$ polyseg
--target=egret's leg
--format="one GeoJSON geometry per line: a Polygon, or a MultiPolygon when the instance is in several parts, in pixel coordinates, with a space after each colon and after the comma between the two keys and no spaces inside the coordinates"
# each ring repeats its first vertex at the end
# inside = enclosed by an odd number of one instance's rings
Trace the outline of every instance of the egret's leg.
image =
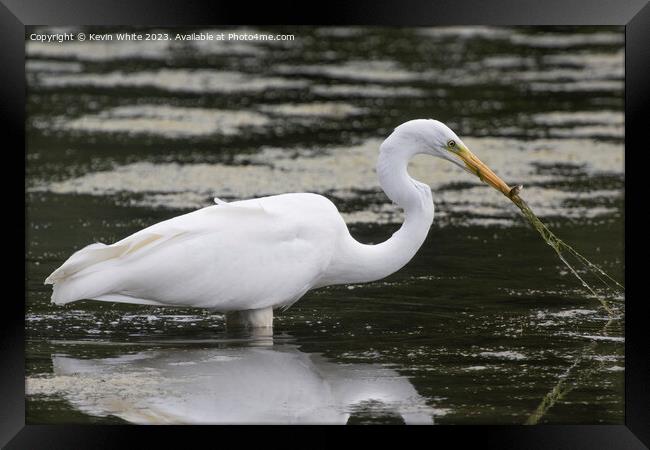
{"type": "Polygon", "coordinates": [[[273,310],[272,306],[267,308],[246,310],[228,313],[226,315],[226,325],[227,329],[256,328],[267,328],[271,329],[273,326],[273,310]]]}

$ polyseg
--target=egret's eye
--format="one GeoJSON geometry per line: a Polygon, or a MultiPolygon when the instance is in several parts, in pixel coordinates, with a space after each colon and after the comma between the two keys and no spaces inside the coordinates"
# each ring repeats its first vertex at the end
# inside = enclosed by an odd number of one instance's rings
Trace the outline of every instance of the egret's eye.
{"type": "Polygon", "coordinates": [[[457,143],[453,140],[449,140],[447,143],[447,146],[450,148],[455,148],[456,144],[457,143]]]}

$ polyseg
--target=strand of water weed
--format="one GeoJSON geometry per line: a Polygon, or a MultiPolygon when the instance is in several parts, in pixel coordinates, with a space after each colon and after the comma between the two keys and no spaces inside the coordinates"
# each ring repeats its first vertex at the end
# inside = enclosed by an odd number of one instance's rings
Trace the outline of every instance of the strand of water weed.
{"type": "Polygon", "coordinates": [[[600,303],[611,317],[614,313],[604,296],[608,296],[610,302],[617,298],[622,298],[624,295],[624,287],[599,267],[594,264],[566,243],[560,239],[545,226],[526,203],[519,195],[515,194],[510,197],[513,202],[518,206],[524,216],[533,227],[537,230],[548,245],[552,247],[562,262],[569,270],[581,283],[600,303]],[[598,279],[604,288],[604,295],[598,293],[578,272],[574,266],[568,260],[569,255],[574,257],[587,271],[598,279]]]}
{"type": "MultiPolygon", "coordinates": [[[[603,295],[599,295],[596,290],[580,275],[574,266],[568,261],[568,257],[572,257],[600,282],[605,289],[605,295],[610,296],[610,300],[624,297],[624,287],[604,271],[559,238],[546,227],[527,204],[518,194],[520,187],[509,197],[517,205],[526,219],[539,233],[547,244],[552,247],[562,262],[581,283],[599,302],[610,318],[602,329],[602,333],[606,333],[607,329],[615,319],[615,313],[603,295]]],[[[535,410],[524,423],[528,425],[537,424],[555,404],[580,384],[584,382],[603,367],[604,361],[595,366],[588,367],[574,375],[583,362],[589,359],[597,353],[598,345],[597,340],[591,340],[576,357],[573,362],[559,378],[551,390],[544,396],[535,410]]]]}

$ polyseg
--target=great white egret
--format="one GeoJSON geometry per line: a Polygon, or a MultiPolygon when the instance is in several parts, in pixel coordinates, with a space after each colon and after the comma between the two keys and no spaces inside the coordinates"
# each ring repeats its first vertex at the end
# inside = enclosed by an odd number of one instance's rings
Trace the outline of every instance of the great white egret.
{"type": "Polygon", "coordinates": [[[353,238],[335,205],[325,197],[310,193],[292,193],[226,203],[215,199],[217,204],[155,224],[110,245],[94,243],[76,252],[44,281],[53,285],[52,302],[63,304],[83,299],[153,305],[209,308],[227,314],[227,324],[249,327],[272,327],[274,309],[290,306],[310,290],[328,285],[369,282],[383,278],[397,271],[410,261],[425,240],[434,217],[434,208],[430,187],[411,178],[407,171],[408,162],[415,154],[427,154],[447,160],[475,175],[510,198],[519,188],[512,189],[474,155],[454,132],[441,122],[431,119],[419,119],[400,124],[381,145],[376,169],[381,187],[389,198],[405,211],[404,225],[385,242],[375,245],[361,244],[353,238]]]}

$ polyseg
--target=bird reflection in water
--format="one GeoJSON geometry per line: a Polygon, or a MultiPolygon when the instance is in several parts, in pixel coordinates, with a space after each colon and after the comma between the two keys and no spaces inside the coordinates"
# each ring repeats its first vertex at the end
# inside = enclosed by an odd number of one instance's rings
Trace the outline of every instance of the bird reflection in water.
{"type": "Polygon", "coordinates": [[[434,411],[417,392],[409,380],[392,369],[376,364],[341,364],[330,361],[320,355],[302,352],[292,344],[262,345],[258,339],[253,345],[205,348],[161,348],[101,359],[82,359],[58,354],[52,355],[54,375],[48,389],[61,395],[78,410],[93,416],[114,416],[132,423],[145,424],[339,424],[390,419],[408,424],[433,424],[434,411]]]}

